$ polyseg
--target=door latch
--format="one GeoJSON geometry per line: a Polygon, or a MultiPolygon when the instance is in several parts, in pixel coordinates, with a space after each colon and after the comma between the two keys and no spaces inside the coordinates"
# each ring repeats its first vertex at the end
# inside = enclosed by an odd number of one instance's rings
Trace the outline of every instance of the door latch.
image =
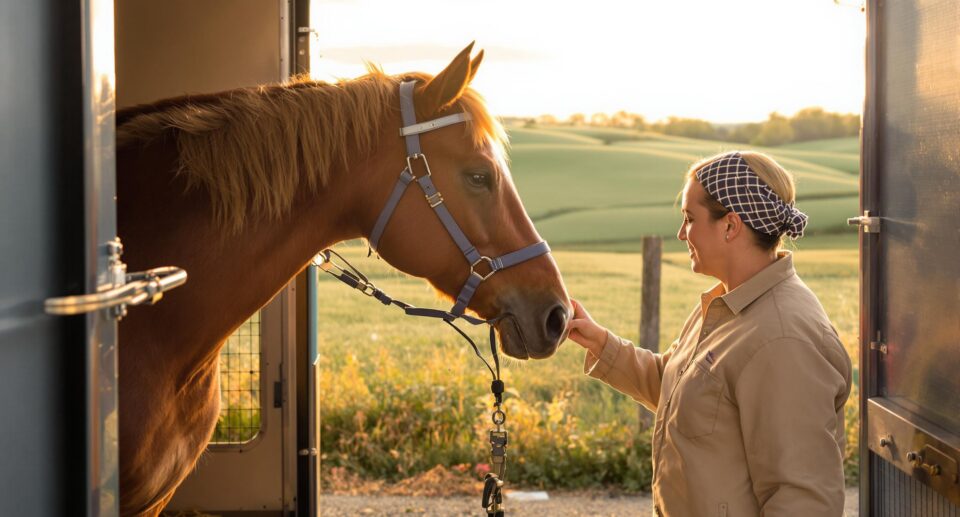
{"type": "Polygon", "coordinates": [[[118,320],[125,316],[129,305],[151,305],[159,301],[165,292],[184,284],[187,279],[187,272],[180,268],[168,266],[156,268],[141,272],[126,273],[126,265],[120,259],[123,248],[120,239],[116,238],[106,244],[109,253],[108,260],[107,282],[99,287],[96,293],[45,299],[45,313],[53,315],[74,315],[108,309],[111,315],[118,320]]]}
{"type": "Polygon", "coordinates": [[[866,209],[861,216],[850,218],[847,219],[847,225],[863,227],[863,233],[879,233],[881,226],[881,220],[879,216],[870,216],[870,211],[866,209]]]}

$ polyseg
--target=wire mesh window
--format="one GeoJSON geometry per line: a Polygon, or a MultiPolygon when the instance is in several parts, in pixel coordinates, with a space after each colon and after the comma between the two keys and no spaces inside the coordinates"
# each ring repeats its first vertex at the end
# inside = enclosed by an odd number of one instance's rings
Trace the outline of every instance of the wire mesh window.
{"type": "Polygon", "coordinates": [[[261,332],[260,313],[259,311],[244,323],[229,337],[220,354],[220,387],[221,409],[215,432],[211,440],[211,444],[240,444],[252,440],[261,430],[261,332]]]}

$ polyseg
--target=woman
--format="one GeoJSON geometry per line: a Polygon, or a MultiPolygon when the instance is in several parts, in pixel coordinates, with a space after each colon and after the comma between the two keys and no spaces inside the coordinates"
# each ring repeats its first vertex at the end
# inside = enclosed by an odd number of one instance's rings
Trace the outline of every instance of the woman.
{"type": "Polygon", "coordinates": [[[767,155],[747,151],[722,154],[697,163],[689,170],[682,194],[683,222],[676,236],[688,246],[693,271],[716,278],[720,282],[704,294],[682,328],[679,338],[662,355],[638,348],[596,323],[582,306],[574,300],[575,314],[569,325],[571,339],[587,349],[584,371],[657,412],[653,441],[654,478],[652,487],[656,514],[667,516],[748,516],[753,515],[842,516],[844,501],[843,453],[844,449],[844,405],[850,391],[851,362],[818,299],[795,273],[790,252],[778,250],[784,236],[801,237],[808,217],[794,207],[795,191],[792,177],[767,155]]]}

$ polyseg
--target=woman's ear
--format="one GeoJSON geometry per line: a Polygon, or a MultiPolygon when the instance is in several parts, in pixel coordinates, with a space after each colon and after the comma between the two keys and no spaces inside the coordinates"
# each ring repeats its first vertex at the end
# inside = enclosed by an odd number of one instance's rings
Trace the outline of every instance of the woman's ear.
{"type": "Polygon", "coordinates": [[[735,240],[743,231],[743,222],[739,215],[732,211],[729,211],[724,217],[724,225],[725,227],[724,240],[728,242],[735,240]]]}

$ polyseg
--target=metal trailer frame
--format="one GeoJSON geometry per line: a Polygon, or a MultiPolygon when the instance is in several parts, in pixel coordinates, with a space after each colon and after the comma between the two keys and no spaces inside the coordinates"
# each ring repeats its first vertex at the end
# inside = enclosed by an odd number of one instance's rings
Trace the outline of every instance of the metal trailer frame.
{"type": "Polygon", "coordinates": [[[959,5],[943,0],[890,2],[873,0],[867,1],[866,90],[861,141],[861,286],[860,357],[862,377],[860,404],[860,515],[952,517],[960,516],[960,374],[960,233],[956,224],[960,215],[960,72],[959,5]]]}

